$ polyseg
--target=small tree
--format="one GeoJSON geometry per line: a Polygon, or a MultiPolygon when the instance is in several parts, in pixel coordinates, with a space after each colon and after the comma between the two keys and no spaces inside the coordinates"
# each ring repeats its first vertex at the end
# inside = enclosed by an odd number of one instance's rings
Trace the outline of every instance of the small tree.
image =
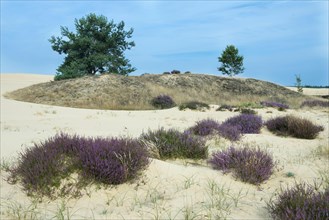
{"type": "Polygon", "coordinates": [[[123,75],[127,75],[136,69],[129,64],[129,60],[124,57],[124,51],[135,46],[133,41],[129,42],[126,40],[132,37],[133,29],[126,31],[124,29],[125,25],[123,21],[117,24],[112,21],[108,22],[107,18],[103,15],[98,16],[92,13],[76,21],[75,22],[76,33],[69,31],[67,27],[61,27],[61,31],[62,37],[58,37],[52,36],[49,40],[52,45],[52,49],[60,54],[66,54],[63,64],[59,66],[58,71],[55,77],[55,80],[80,77],[86,75],[94,75],[97,73],[102,74],[106,72],[123,75]]]}
{"type": "Polygon", "coordinates": [[[228,45],[224,51],[222,53],[220,57],[218,57],[219,62],[223,63],[222,64],[218,69],[220,71],[224,74],[226,74],[230,76],[236,75],[241,73],[244,71],[243,62],[244,57],[243,56],[238,54],[238,50],[235,46],[231,45],[228,45]]]}
{"type": "Polygon", "coordinates": [[[301,83],[302,80],[301,79],[300,75],[295,75],[296,79],[296,83],[295,84],[297,88],[297,90],[299,93],[303,93],[303,89],[301,83]]]}

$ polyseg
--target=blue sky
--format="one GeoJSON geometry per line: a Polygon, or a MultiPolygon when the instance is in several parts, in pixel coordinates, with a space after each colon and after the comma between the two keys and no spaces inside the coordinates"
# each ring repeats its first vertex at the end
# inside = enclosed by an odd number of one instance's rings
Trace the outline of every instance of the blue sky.
{"type": "Polygon", "coordinates": [[[328,10],[328,1],[196,1],[34,1],[1,0],[1,73],[24,73],[55,74],[57,67],[63,62],[63,57],[51,49],[48,39],[53,35],[60,36],[60,26],[66,26],[74,32],[74,19],[82,17],[90,13],[102,14],[117,23],[123,20],[128,28],[134,28],[133,39],[137,45],[131,50],[126,52],[126,56],[138,70],[130,75],[139,75],[145,73],[160,73],[175,69],[197,73],[202,73],[222,75],[217,69],[220,65],[218,57],[228,44],[232,44],[236,46],[244,57],[245,72],[239,76],[269,81],[283,85],[294,85],[296,73],[301,76],[302,84],[313,85],[329,85],[328,72],[328,10]]]}

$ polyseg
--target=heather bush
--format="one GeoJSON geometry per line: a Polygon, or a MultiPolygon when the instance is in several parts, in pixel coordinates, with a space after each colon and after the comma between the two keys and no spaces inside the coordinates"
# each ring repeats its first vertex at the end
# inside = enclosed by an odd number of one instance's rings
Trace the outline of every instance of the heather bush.
{"type": "Polygon", "coordinates": [[[141,135],[141,140],[147,143],[151,143],[157,148],[160,159],[181,158],[202,159],[206,158],[208,153],[208,149],[205,145],[205,140],[197,136],[194,136],[190,131],[180,132],[174,129],[166,130],[162,128],[155,131],[150,131],[141,135]]]}
{"type": "Polygon", "coordinates": [[[172,69],[171,74],[179,74],[182,73],[178,70],[173,70],[172,69]]]}
{"type": "Polygon", "coordinates": [[[325,129],[321,126],[315,125],[310,121],[306,119],[300,118],[294,116],[288,115],[290,116],[283,116],[275,118],[268,120],[265,124],[268,130],[278,135],[287,136],[292,136],[297,138],[308,139],[314,139],[319,133],[325,129]]]}
{"type": "Polygon", "coordinates": [[[62,180],[75,172],[80,176],[81,183],[88,179],[98,181],[109,184],[119,184],[136,177],[139,172],[148,165],[147,151],[137,140],[131,139],[87,138],[76,136],[72,136],[62,133],[23,151],[20,155],[17,165],[10,171],[11,175],[10,180],[14,183],[18,181],[22,184],[23,188],[30,194],[36,194],[44,196],[54,197],[56,190],[61,186],[62,180]]]}
{"type": "Polygon", "coordinates": [[[276,102],[267,101],[263,101],[259,103],[261,104],[261,105],[265,107],[269,107],[278,108],[280,110],[290,109],[289,108],[289,106],[288,105],[276,102]]]}
{"type": "Polygon", "coordinates": [[[187,109],[196,110],[201,110],[208,109],[211,107],[207,104],[202,102],[194,101],[189,101],[191,102],[184,103],[179,106],[179,110],[183,110],[189,108],[187,109]]]}
{"type": "Polygon", "coordinates": [[[225,173],[232,171],[235,176],[240,179],[244,182],[252,183],[257,185],[269,179],[272,174],[275,165],[271,156],[267,153],[258,149],[252,149],[245,147],[241,149],[236,149],[235,147],[231,147],[225,151],[219,152],[215,152],[212,156],[208,161],[214,169],[222,170],[225,173]]]}
{"type": "Polygon", "coordinates": [[[239,141],[242,136],[241,132],[237,126],[232,126],[227,124],[223,124],[219,126],[217,130],[219,135],[222,137],[227,139],[231,141],[239,141]]]}
{"type": "Polygon", "coordinates": [[[160,95],[156,97],[151,100],[151,104],[156,108],[161,109],[166,109],[171,108],[177,105],[175,103],[173,100],[170,96],[164,95],[160,95]]]}
{"type": "Polygon", "coordinates": [[[247,108],[243,108],[239,110],[242,114],[257,114],[257,112],[255,110],[247,108]]]}
{"type": "Polygon", "coordinates": [[[240,115],[230,118],[225,121],[224,121],[222,125],[233,126],[237,127],[239,131],[243,134],[253,134],[260,133],[260,130],[262,126],[262,121],[261,117],[256,115],[250,114],[240,114],[240,115]]]}
{"type": "Polygon", "coordinates": [[[189,129],[193,134],[202,136],[206,136],[211,134],[215,134],[214,133],[219,130],[218,129],[220,125],[218,122],[212,119],[203,119],[205,120],[197,121],[195,126],[194,126],[189,129]]]}
{"type": "Polygon", "coordinates": [[[323,108],[329,107],[329,101],[313,100],[308,100],[304,101],[301,105],[301,108],[306,107],[325,107],[323,108]]]}
{"type": "Polygon", "coordinates": [[[329,188],[323,191],[320,190],[310,185],[303,183],[299,183],[289,189],[283,190],[283,188],[276,198],[272,198],[267,204],[267,208],[274,219],[289,219],[302,220],[306,219],[323,220],[329,218],[329,188]]]}
{"type": "Polygon", "coordinates": [[[233,111],[234,106],[224,104],[224,105],[219,106],[216,110],[217,111],[227,111],[225,110],[233,111]]]}

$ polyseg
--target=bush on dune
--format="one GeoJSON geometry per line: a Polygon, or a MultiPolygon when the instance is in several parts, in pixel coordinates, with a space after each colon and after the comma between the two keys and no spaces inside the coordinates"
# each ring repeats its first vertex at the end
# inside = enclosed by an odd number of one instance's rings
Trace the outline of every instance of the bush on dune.
{"type": "Polygon", "coordinates": [[[287,136],[292,136],[297,138],[308,139],[312,139],[316,138],[319,133],[325,129],[321,126],[319,126],[314,124],[310,121],[306,119],[300,118],[290,115],[287,116],[283,116],[275,118],[268,120],[265,124],[268,130],[278,135],[287,136]]]}
{"type": "Polygon", "coordinates": [[[173,100],[170,96],[166,95],[160,95],[156,97],[154,97],[151,101],[151,105],[158,109],[166,109],[171,108],[177,105],[175,103],[173,100]]]}
{"type": "Polygon", "coordinates": [[[206,136],[212,134],[213,134],[217,131],[218,131],[220,124],[216,120],[210,119],[206,119],[198,121],[197,121],[195,125],[189,129],[193,134],[202,136],[206,136]]]}
{"type": "Polygon", "coordinates": [[[183,110],[187,109],[196,110],[202,111],[203,110],[208,109],[211,107],[207,104],[202,102],[196,101],[192,101],[184,103],[179,106],[179,110],[183,110]]]}
{"type": "Polygon", "coordinates": [[[80,177],[90,179],[108,184],[119,184],[135,178],[149,163],[146,150],[136,139],[98,138],[88,138],[76,136],[72,136],[62,133],[30,148],[21,153],[17,166],[12,169],[10,178],[12,182],[20,181],[24,189],[30,194],[36,194],[44,196],[53,197],[56,190],[60,187],[62,179],[69,176],[74,172],[78,173],[80,177]]]}
{"type": "Polygon", "coordinates": [[[193,159],[202,159],[206,158],[208,153],[208,149],[205,145],[205,140],[197,136],[193,135],[190,131],[180,132],[178,130],[172,129],[166,130],[162,128],[155,131],[150,131],[141,135],[141,140],[147,143],[151,143],[155,147],[158,152],[160,159],[188,158],[193,159]]]}
{"type": "Polygon", "coordinates": [[[230,126],[234,126],[238,128],[239,131],[243,134],[256,134],[260,133],[260,129],[261,129],[263,123],[261,117],[256,115],[250,114],[240,114],[240,115],[230,118],[223,122],[222,125],[230,126]]]}
{"type": "Polygon", "coordinates": [[[244,182],[246,182],[257,185],[269,179],[272,174],[275,165],[271,156],[267,153],[258,149],[252,149],[248,147],[245,147],[241,149],[238,149],[234,147],[230,147],[230,148],[224,151],[214,153],[208,162],[212,165],[213,168],[223,171],[225,173],[232,171],[236,177],[244,182]]]}
{"type": "Polygon", "coordinates": [[[312,219],[317,220],[328,219],[329,215],[329,187],[323,191],[321,191],[310,185],[304,183],[300,183],[295,185],[295,186],[285,190],[281,189],[281,191],[277,197],[270,200],[267,204],[267,208],[274,219],[297,219],[295,220],[312,219]]]}

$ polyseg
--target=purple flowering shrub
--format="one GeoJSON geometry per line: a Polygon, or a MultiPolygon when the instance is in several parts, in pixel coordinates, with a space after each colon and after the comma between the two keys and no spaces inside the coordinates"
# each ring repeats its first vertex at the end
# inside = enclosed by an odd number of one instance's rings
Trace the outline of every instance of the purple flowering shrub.
{"type": "Polygon", "coordinates": [[[177,105],[175,103],[173,100],[170,96],[166,95],[160,95],[156,97],[151,100],[151,102],[152,106],[153,106],[158,109],[166,109],[171,108],[177,105]]]}
{"type": "Polygon", "coordinates": [[[306,119],[300,118],[294,116],[288,115],[289,116],[284,116],[278,117],[268,120],[265,124],[265,125],[269,131],[278,135],[286,136],[290,136],[298,138],[307,139],[312,139],[316,138],[319,133],[325,129],[321,126],[319,126],[314,124],[310,121],[306,119]]]}
{"type": "Polygon", "coordinates": [[[190,130],[193,134],[202,136],[206,136],[212,134],[217,131],[220,125],[216,120],[210,119],[203,119],[205,120],[197,121],[195,126],[191,127],[190,130]]]}
{"type": "Polygon", "coordinates": [[[267,208],[271,215],[275,219],[293,219],[298,220],[311,219],[317,220],[328,219],[329,215],[329,189],[321,191],[310,185],[303,183],[299,183],[289,189],[283,190],[282,188],[279,195],[275,198],[270,200],[267,204],[267,208]]]}
{"type": "Polygon", "coordinates": [[[243,134],[256,134],[260,133],[260,129],[261,129],[263,123],[261,117],[256,115],[250,114],[240,114],[240,115],[230,118],[223,122],[222,125],[230,126],[234,126],[238,128],[239,131],[243,134]]]}
{"type": "Polygon", "coordinates": [[[74,172],[79,174],[79,180],[94,180],[109,184],[118,184],[137,177],[138,173],[149,164],[147,150],[136,140],[132,139],[88,138],[69,135],[62,133],[21,152],[17,165],[10,170],[10,181],[14,183],[18,181],[21,183],[25,191],[29,194],[34,194],[53,198],[57,189],[61,190],[59,188],[63,179],[69,176],[74,172]]]}
{"type": "Polygon", "coordinates": [[[144,147],[140,144],[138,140],[123,138],[96,138],[88,140],[86,145],[79,151],[79,161],[85,176],[94,180],[108,184],[120,184],[135,178],[141,169],[142,170],[148,163],[148,154],[144,147]]]}
{"type": "Polygon", "coordinates": [[[266,180],[268,180],[272,174],[275,165],[271,156],[267,153],[258,149],[252,149],[245,147],[241,149],[237,149],[232,147],[224,151],[220,152],[215,152],[212,156],[208,161],[214,169],[222,170],[225,173],[232,171],[235,176],[245,182],[258,185],[266,180]]]}
{"type": "Polygon", "coordinates": [[[301,108],[306,107],[329,107],[329,101],[315,100],[308,100],[304,101],[301,105],[301,108]]]}
{"type": "Polygon", "coordinates": [[[266,101],[261,101],[260,104],[265,107],[272,107],[277,108],[282,110],[287,109],[289,109],[289,106],[288,105],[276,102],[266,101]]]}
{"type": "Polygon", "coordinates": [[[242,136],[240,129],[236,126],[232,126],[228,124],[221,124],[218,128],[218,134],[222,137],[227,139],[231,141],[239,141],[242,136]]]}
{"type": "Polygon", "coordinates": [[[157,148],[159,155],[161,159],[180,158],[203,159],[207,157],[208,153],[208,149],[205,144],[205,140],[197,136],[193,135],[190,131],[180,132],[178,130],[172,129],[166,130],[162,128],[155,131],[150,131],[141,135],[141,139],[152,143],[157,148]]]}

